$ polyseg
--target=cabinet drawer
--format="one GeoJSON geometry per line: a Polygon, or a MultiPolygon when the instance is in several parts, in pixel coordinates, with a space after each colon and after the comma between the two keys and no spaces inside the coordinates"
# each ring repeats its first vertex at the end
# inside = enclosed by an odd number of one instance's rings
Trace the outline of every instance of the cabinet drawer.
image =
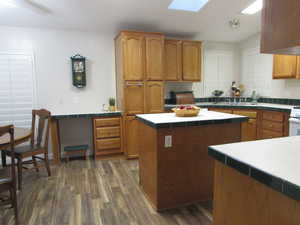
{"type": "Polygon", "coordinates": [[[211,108],[208,110],[212,111],[226,113],[232,114],[232,110],[228,109],[215,108],[211,108]]]}
{"type": "Polygon", "coordinates": [[[98,156],[104,156],[120,153],[122,153],[121,149],[106,149],[108,150],[95,151],[95,154],[96,160],[98,156]]]}
{"type": "Polygon", "coordinates": [[[284,120],[284,115],[282,113],[274,112],[263,112],[263,120],[268,120],[278,122],[283,122],[284,120]]]}
{"type": "Polygon", "coordinates": [[[284,128],[283,123],[279,122],[267,121],[269,120],[263,120],[262,125],[263,129],[269,130],[277,132],[281,132],[282,133],[284,128]]]}
{"type": "Polygon", "coordinates": [[[251,111],[241,111],[235,110],[234,109],[233,114],[244,116],[246,116],[250,118],[255,118],[253,119],[257,118],[257,112],[251,111]]]}
{"type": "Polygon", "coordinates": [[[282,132],[277,132],[263,129],[262,132],[262,139],[267,139],[276,138],[283,137],[283,136],[282,132]]]}
{"type": "Polygon", "coordinates": [[[104,138],[119,137],[120,135],[120,127],[100,127],[96,128],[96,137],[99,138],[104,138]]]}
{"type": "Polygon", "coordinates": [[[121,145],[120,138],[112,138],[108,139],[100,139],[96,140],[96,151],[103,150],[112,149],[116,149],[121,147],[121,145]]]}
{"type": "Polygon", "coordinates": [[[119,126],[120,124],[120,118],[108,118],[102,119],[103,118],[99,119],[95,119],[94,122],[96,127],[114,126],[119,126]]]}

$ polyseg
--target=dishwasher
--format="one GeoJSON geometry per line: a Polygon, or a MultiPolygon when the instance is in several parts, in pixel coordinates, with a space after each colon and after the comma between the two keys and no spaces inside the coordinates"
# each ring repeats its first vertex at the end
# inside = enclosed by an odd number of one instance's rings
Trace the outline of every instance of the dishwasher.
{"type": "Polygon", "coordinates": [[[298,106],[296,107],[294,107],[291,111],[289,122],[289,136],[296,136],[300,135],[300,107],[298,106]]]}

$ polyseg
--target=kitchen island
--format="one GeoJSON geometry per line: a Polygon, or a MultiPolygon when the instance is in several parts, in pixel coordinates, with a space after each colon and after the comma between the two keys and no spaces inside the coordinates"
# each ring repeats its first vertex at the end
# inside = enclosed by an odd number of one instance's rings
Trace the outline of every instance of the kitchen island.
{"type": "Polygon", "coordinates": [[[207,149],[209,145],[239,142],[241,137],[241,123],[247,121],[248,117],[223,113],[202,110],[197,117],[176,117],[174,113],[167,113],[136,115],[139,122],[140,134],[139,171],[141,188],[152,205],[158,211],[166,209],[173,208],[201,201],[211,200],[213,191],[213,159],[208,156],[207,149]]]}
{"type": "Polygon", "coordinates": [[[281,138],[231,144],[209,147],[209,153],[215,160],[214,193],[214,225],[251,225],[255,224],[260,225],[300,225],[300,168],[299,164],[300,154],[300,136],[281,138]]]}

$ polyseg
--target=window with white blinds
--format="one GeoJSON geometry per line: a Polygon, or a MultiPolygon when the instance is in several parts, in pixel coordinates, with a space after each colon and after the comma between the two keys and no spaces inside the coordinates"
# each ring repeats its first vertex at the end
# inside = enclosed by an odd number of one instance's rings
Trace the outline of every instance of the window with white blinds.
{"type": "Polygon", "coordinates": [[[33,58],[31,54],[15,53],[0,53],[0,126],[5,125],[12,124],[18,127],[27,127],[27,128],[31,126],[31,112],[35,105],[35,88],[33,64],[33,58]]]}

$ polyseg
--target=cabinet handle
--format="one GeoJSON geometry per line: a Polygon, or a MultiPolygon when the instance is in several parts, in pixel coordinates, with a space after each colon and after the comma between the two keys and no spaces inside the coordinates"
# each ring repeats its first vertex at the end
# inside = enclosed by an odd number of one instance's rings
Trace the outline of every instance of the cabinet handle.
{"type": "Polygon", "coordinates": [[[143,86],[143,82],[133,82],[135,83],[126,82],[126,86],[143,86]]]}

